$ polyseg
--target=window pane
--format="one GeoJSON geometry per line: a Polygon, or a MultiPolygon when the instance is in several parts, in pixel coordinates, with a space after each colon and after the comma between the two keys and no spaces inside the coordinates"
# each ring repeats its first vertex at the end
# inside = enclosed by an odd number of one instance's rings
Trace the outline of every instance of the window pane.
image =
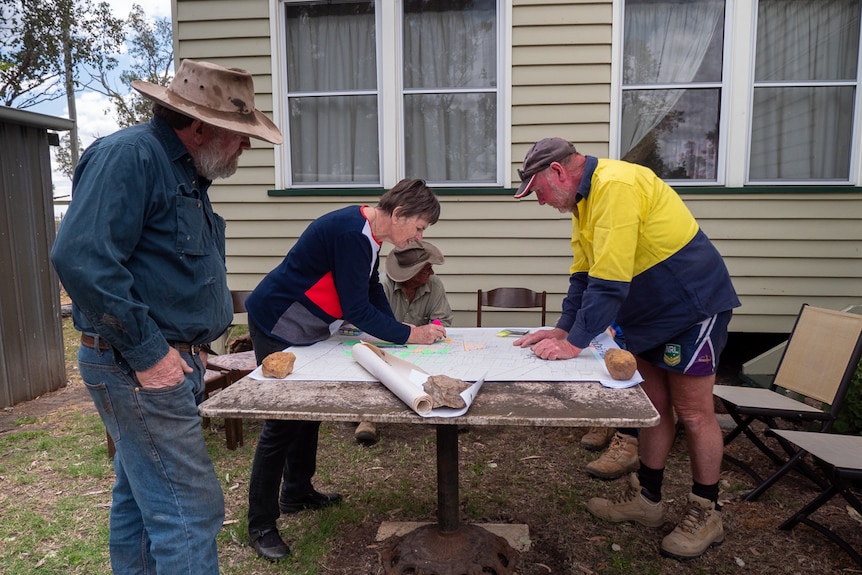
{"type": "Polygon", "coordinates": [[[498,183],[497,147],[498,141],[497,71],[498,55],[497,0],[404,0],[403,58],[405,171],[412,177],[421,177],[432,183],[498,183]]]}
{"type": "Polygon", "coordinates": [[[313,183],[379,183],[378,125],[377,96],[322,97],[293,98],[289,101],[292,180],[294,184],[313,183]]]}
{"type": "Polygon", "coordinates": [[[404,89],[447,88],[484,88],[496,86],[497,45],[496,12],[495,0],[406,0],[404,10],[404,89]]]}
{"type": "Polygon", "coordinates": [[[377,59],[374,2],[370,0],[361,1],[285,3],[289,139],[292,185],[343,183],[380,184],[379,136],[377,82],[377,59]]]}
{"type": "Polygon", "coordinates": [[[849,179],[851,141],[855,87],[792,87],[788,88],[755,88],[754,93],[750,171],[750,180],[778,180],[837,179],[845,181],[849,179]]]}
{"type": "Polygon", "coordinates": [[[685,90],[630,90],[623,92],[622,129],[622,149],[623,159],[649,167],[661,178],[674,180],[702,180],[715,181],[717,177],[717,157],[720,93],[719,89],[689,89],[685,90]]]}
{"type": "Polygon", "coordinates": [[[450,181],[458,181],[480,183],[495,183],[497,167],[496,93],[478,94],[433,94],[405,96],[405,168],[410,177],[424,178],[430,183],[450,181]]]}
{"type": "Polygon", "coordinates": [[[676,0],[627,0],[625,8],[624,55],[623,84],[658,84],[720,81],[721,77],[724,19],[724,0],[690,0],[683,2],[676,0]]]}
{"type": "Polygon", "coordinates": [[[289,3],[285,5],[287,29],[287,66],[288,86],[289,92],[366,90],[377,88],[374,7],[371,1],[328,4],[314,2],[299,4],[289,3]]]}
{"type": "Polygon", "coordinates": [[[819,81],[854,80],[856,76],[859,36],[860,12],[859,0],[759,0],[758,15],[755,73],[755,81],[819,81]]]}

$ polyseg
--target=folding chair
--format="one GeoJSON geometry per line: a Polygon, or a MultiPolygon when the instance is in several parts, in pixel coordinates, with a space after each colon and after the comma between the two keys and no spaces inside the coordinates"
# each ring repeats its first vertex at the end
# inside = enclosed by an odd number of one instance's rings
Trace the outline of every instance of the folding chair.
{"type": "Polygon", "coordinates": [[[746,502],[755,500],[780,478],[792,469],[801,472],[820,486],[825,487],[824,481],[801,460],[805,453],[772,432],[790,424],[814,426],[818,432],[828,432],[838,414],[862,353],[862,315],[803,305],[778,366],[772,383],[767,388],[715,385],[713,394],[719,398],[737,426],[724,437],[725,447],[743,433],[760,451],[780,467],[764,480],[750,465],[724,452],[724,459],[746,471],[757,483],[757,487],[745,496],[746,502]],[[767,425],[765,435],[776,438],[784,453],[780,454],[767,445],[752,426],[756,420],[767,425]]]}
{"type": "Polygon", "coordinates": [[[477,293],[478,298],[477,307],[477,327],[482,327],[482,306],[502,308],[541,308],[541,326],[546,325],[546,307],[547,291],[537,292],[527,288],[509,287],[503,287],[485,291],[479,289],[477,293]]]}
{"type": "Polygon", "coordinates": [[[828,484],[822,492],[778,527],[783,530],[792,530],[798,523],[802,523],[816,530],[835,543],[851,556],[862,569],[862,555],[844,539],[832,530],[810,517],[818,509],[838,493],[857,513],[862,514],[862,503],[851,491],[853,482],[862,481],[862,436],[856,436],[786,430],[775,430],[775,434],[799,447],[801,451],[809,453],[813,456],[815,462],[827,478],[828,484]]]}

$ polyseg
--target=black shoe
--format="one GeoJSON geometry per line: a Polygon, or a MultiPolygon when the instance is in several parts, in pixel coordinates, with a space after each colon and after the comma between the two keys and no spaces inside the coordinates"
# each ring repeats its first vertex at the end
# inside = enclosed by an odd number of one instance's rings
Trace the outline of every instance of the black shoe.
{"type": "Polygon", "coordinates": [[[288,514],[298,512],[304,510],[314,510],[319,509],[340,503],[342,500],[342,496],[336,493],[330,494],[325,494],[312,490],[311,492],[301,497],[288,499],[282,495],[279,499],[279,507],[282,513],[288,514]]]}
{"type": "Polygon", "coordinates": [[[273,562],[276,562],[286,557],[290,554],[290,550],[281,537],[277,529],[273,528],[260,531],[250,532],[249,537],[250,544],[256,551],[259,556],[273,562]]]}

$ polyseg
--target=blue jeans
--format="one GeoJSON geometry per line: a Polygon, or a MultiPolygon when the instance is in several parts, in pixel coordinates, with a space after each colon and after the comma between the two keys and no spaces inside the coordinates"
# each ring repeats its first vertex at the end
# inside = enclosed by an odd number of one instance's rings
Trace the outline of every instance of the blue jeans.
{"type": "Polygon", "coordinates": [[[218,552],[215,538],[225,518],[223,493],[205,445],[197,406],[202,396],[204,368],[198,358],[186,353],[180,354],[194,369],[180,385],[151,391],[140,387],[132,370],[115,350],[102,350],[81,346],[77,355],[81,376],[116,447],[114,465],[116,474],[110,520],[110,550],[112,570],[115,575],[218,575],[218,552]]]}

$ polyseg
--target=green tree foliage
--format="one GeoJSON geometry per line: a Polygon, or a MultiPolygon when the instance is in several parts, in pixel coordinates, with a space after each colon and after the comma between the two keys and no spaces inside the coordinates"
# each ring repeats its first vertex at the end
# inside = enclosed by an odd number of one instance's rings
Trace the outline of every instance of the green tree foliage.
{"type": "MultiPolygon", "coordinates": [[[[102,65],[86,69],[89,76],[86,88],[104,95],[110,99],[118,126],[125,127],[146,121],[151,117],[151,101],[131,89],[131,82],[139,79],[167,87],[173,75],[173,47],[171,22],[168,18],[150,19],[139,5],[135,4],[126,20],[121,24],[131,66],[116,75],[116,63],[106,60],[102,65]]],[[[60,144],[55,153],[56,164],[60,172],[71,179],[77,160],[70,135],[61,135],[60,144]]]]}
{"type": "Polygon", "coordinates": [[[837,433],[862,435],[862,361],[860,361],[843,404],[832,430],[837,433]]]}
{"type": "Polygon", "coordinates": [[[116,56],[123,42],[122,20],[114,18],[107,2],[95,3],[91,0],[0,0],[0,103],[7,106],[25,108],[47,101],[69,96],[69,91],[81,89],[80,75],[83,68],[112,69],[118,64],[116,56]]]}
{"type": "Polygon", "coordinates": [[[111,80],[106,70],[97,70],[92,76],[95,81],[90,88],[109,97],[114,107],[115,117],[120,127],[130,126],[148,120],[151,115],[151,101],[129,88],[134,80],[143,80],[166,87],[172,78],[173,62],[174,58],[171,21],[167,18],[149,19],[139,5],[135,4],[124,26],[131,66],[119,74],[120,89],[111,80]]]}
{"type": "MultiPolygon", "coordinates": [[[[63,132],[60,136],[60,144],[53,150],[57,170],[71,180],[74,172],[74,164],[71,157],[70,132],[63,132]]],[[[78,147],[83,153],[83,147],[79,139],[78,147]]]]}

